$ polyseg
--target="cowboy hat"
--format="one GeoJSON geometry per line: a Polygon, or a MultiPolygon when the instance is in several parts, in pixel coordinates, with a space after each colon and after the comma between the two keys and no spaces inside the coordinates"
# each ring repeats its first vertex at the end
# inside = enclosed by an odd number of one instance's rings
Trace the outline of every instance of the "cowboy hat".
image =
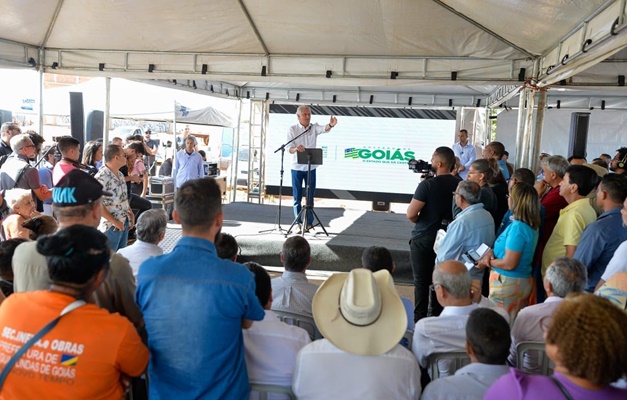
{"type": "Polygon", "coordinates": [[[328,278],[320,287],[313,299],[312,308],[314,320],[321,334],[338,348],[349,353],[360,355],[380,355],[392,349],[402,339],[407,327],[407,317],[401,299],[397,293],[390,273],[386,270],[381,270],[374,273],[364,268],[357,268],[348,273],[337,273],[328,278]]]}

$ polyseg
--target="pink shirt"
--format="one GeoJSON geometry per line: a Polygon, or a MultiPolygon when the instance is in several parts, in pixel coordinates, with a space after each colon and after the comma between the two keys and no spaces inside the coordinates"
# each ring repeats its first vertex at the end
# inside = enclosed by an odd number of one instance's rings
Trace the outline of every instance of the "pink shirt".
{"type": "Polygon", "coordinates": [[[75,166],[68,164],[63,164],[59,162],[54,166],[53,173],[53,184],[56,186],[61,178],[66,174],[72,170],[77,169],[75,166]]]}

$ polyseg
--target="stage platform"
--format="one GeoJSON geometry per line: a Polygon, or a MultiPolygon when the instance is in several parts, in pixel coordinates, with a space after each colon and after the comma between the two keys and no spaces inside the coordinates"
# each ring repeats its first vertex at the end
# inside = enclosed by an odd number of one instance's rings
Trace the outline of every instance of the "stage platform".
{"type": "MultiPolygon", "coordinates": [[[[392,253],[397,269],[393,274],[396,284],[411,284],[412,277],[408,243],[413,226],[406,218],[404,213],[373,212],[357,208],[317,206],[315,211],[329,234],[328,238],[320,228],[316,226],[316,234],[306,233],[305,237],[312,247],[312,260],[309,271],[338,271],[345,272],[360,266],[361,254],[365,248],[374,245],[387,247],[392,253]]],[[[282,245],[286,238],[285,233],[293,220],[292,206],[282,206],[281,227],[283,231],[279,232],[277,222],[278,206],[254,204],[245,202],[236,202],[223,205],[224,219],[223,231],[234,236],[238,242],[241,250],[238,262],[255,261],[265,266],[281,266],[279,255],[282,245]]],[[[166,252],[171,251],[180,236],[180,227],[169,223],[165,240],[160,244],[166,252]]],[[[295,228],[290,236],[295,234],[295,228]]]]}

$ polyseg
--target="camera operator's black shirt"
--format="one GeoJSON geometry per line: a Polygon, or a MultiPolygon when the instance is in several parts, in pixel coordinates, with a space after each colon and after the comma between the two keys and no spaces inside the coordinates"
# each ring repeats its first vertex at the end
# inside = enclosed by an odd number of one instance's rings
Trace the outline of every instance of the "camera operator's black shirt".
{"type": "Polygon", "coordinates": [[[429,234],[434,234],[440,228],[442,220],[452,220],[452,210],[451,205],[453,194],[457,186],[460,181],[458,177],[451,175],[441,175],[430,179],[426,179],[418,185],[413,198],[426,203],[419,214],[418,219],[412,232],[412,238],[417,238],[429,234]]]}

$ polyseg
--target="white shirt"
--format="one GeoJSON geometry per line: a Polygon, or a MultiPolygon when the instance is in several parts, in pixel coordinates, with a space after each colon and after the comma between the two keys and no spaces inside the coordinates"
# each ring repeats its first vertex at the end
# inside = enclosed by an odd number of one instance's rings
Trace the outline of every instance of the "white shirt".
{"type": "Polygon", "coordinates": [[[263,320],[254,322],[251,328],[243,330],[246,363],[249,381],[253,383],[287,386],[291,386],[297,352],[311,342],[309,335],[304,329],[281,322],[271,310],[265,310],[265,316],[263,320]]]}
{"type": "Polygon", "coordinates": [[[289,312],[312,317],[312,301],[315,294],[318,289],[317,285],[308,282],[305,273],[300,272],[284,271],[281,277],[273,278],[271,282],[273,298],[272,309],[289,312]]]}
{"type": "Polygon", "coordinates": [[[617,248],[613,256],[606,267],[605,271],[601,277],[602,280],[607,281],[615,274],[619,272],[627,271],[627,241],[625,241],[617,248]]]}
{"type": "Polygon", "coordinates": [[[463,180],[467,180],[466,179],[470,165],[476,160],[476,150],[475,146],[468,141],[466,146],[462,146],[460,142],[456,142],[452,147],[452,151],[453,150],[456,157],[460,158],[460,164],[466,168],[458,174],[463,180]]]}
{"type": "Polygon", "coordinates": [[[516,365],[517,358],[516,351],[517,344],[526,341],[544,341],[544,333],[550,323],[553,314],[564,298],[554,296],[550,296],[543,303],[537,304],[523,308],[519,313],[515,321],[511,332],[512,342],[510,351],[509,362],[523,372],[531,374],[541,374],[538,358],[537,351],[529,351],[525,353],[523,365],[516,365]]]}
{"type": "Polygon", "coordinates": [[[398,345],[388,352],[377,356],[366,356],[350,354],[335,347],[326,339],[322,339],[313,342],[301,350],[297,356],[292,388],[299,400],[320,399],[354,399],[367,400],[394,399],[398,400],[407,399],[418,399],[421,391],[420,378],[420,370],[415,358],[406,348],[398,345]]]}
{"type": "MultiPolygon", "coordinates": [[[[429,356],[434,353],[451,352],[461,352],[465,351],[465,329],[467,321],[471,312],[476,309],[482,307],[490,308],[497,312],[509,322],[505,310],[498,307],[489,299],[482,297],[480,304],[473,304],[466,306],[446,306],[438,317],[430,317],[424,318],[417,322],[415,326],[413,339],[412,350],[417,359],[419,364],[424,368],[429,368],[429,356]]],[[[450,362],[444,361],[439,361],[438,366],[441,377],[448,376],[452,374],[450,362]]]]}
{"type": "MultiPolygon", "coordinates": [[[[308,132],[288,145],[287,148],[298,147],[296,146],[302,145],[306,148],[316,148],[317,140],[318,135],[325,133],[326,125],[322,126],[316,123],[309,125],[310,129],[308,132]]],[[[299,124],[290,127],[288,132],[287,141],[291,140],[305,131],[307,128],[299,124]]],[[[292,165],[291,169],[294,170],[307,171],[307,164],[298,164],[297,157],[297,152],[292,153],[292,165]]],[[[311,164],[311,169],[314,170],[318,165],[311,164]]]]}
{"type": "Polygon", "coordinates": [[[482,399],[490,386],[500,377],[509,372],[509,367],[505,365],[494,365],[479,363],[471,363],[456,371],[454,375],[438,379],[428,384],[425,389],[421,398],[423,400],[447,400],[452,399],[457,400],[468,399],[466,400],[482,399]]]}
{"type": "Polygon", "coordinates": [[[130,265],[133,271],[133,275],[137,276],[141,264],[147,259],[151,257],[158,256],[163,254],[163,249],[157,245],[137,240],[132,245],[118,250],[117,253],[128,259],[130,265]]]}

